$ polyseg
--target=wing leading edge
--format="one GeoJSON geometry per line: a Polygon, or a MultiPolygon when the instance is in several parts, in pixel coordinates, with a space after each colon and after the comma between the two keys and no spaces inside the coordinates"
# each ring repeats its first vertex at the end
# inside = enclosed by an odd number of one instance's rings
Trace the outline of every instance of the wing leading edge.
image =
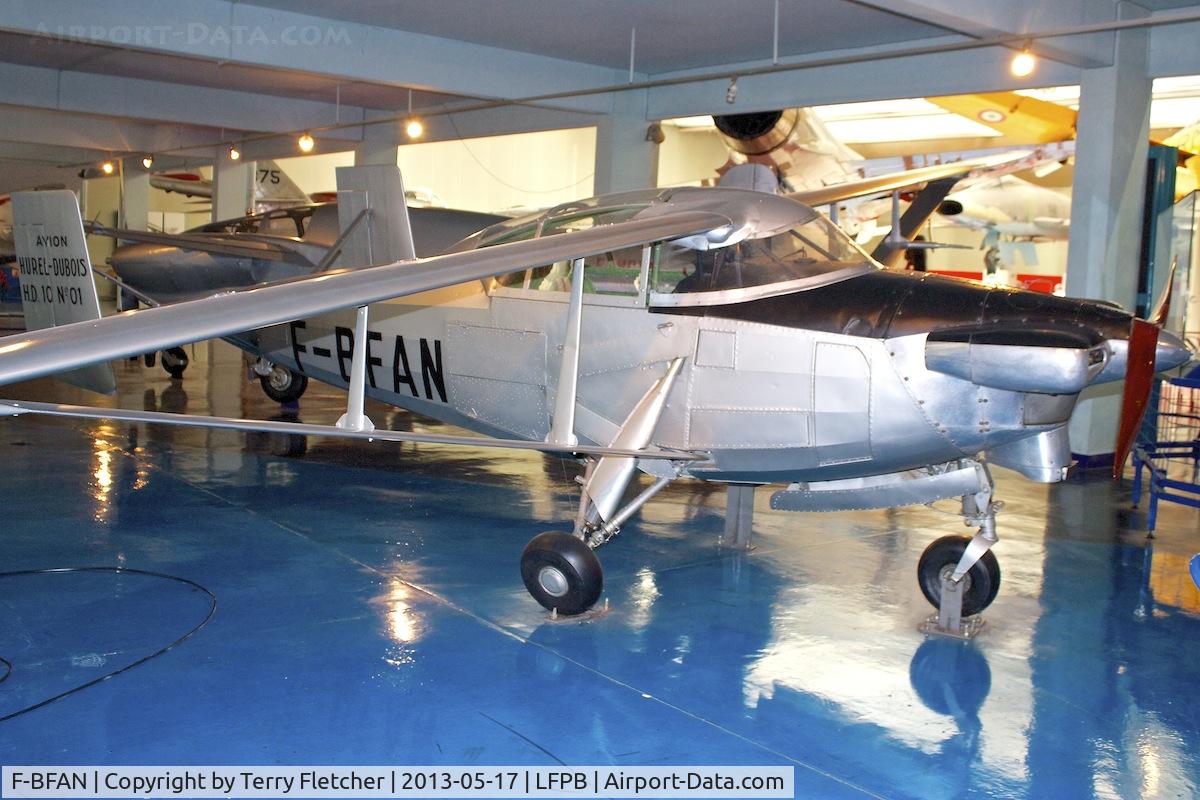
{"type": "Polygon", "coordinates": [[[491,247],[362,269],[333,272],[105,318],[0,338],[0,385],[35,378],[86,365],[223,336],[480,279],[534,265],[585,257],[627,247],[699,234],[732,224],[729,217],[710,211],[685,211],[491,247]]]}

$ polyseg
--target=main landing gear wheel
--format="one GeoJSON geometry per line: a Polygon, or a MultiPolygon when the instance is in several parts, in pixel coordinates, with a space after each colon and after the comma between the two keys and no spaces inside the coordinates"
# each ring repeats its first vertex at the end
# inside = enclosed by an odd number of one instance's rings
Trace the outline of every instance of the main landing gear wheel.
{"type": "Polygon", "coordinates": [[[274,365],[270,373],[259,377],[264,393],[274,401],[282,403],[294,402],[304,394],[308,384],[307,376],[292,371],[280,365],[274,365]]]}
{"type": "Polygon", "coordinates": [[[589,609],[599,598],[603,589],[603,574],[599,560],[588,545],[577,537],[563,532],[551,531],[536,536],[524,548],[520,562],[522,579],[529,593],[543,606],[564,615],[577,615],[589,609]]]}
{"type": "Polygon", "coordinates": [[[162,351],[161,362],[164,369],[173,379],[181,379],[189,363],[189,358],[185,350],[180,347],[175,347],[162,351]]]}
{"type": "MultiPolygon", "coordinates": [[[[918,565],[918,579],[921,590],[928,601],[936,608],[940,607],[942,578],[951,576],[972,537],[951,535],[937,539],[927,547],[920,557],[918,565]]],[[[994,554],[989,549],[963,578],[964,586],[961,614],[963,618],[978,614],[991,604],[999,590],[1001,574],[998,562],[994,554]]]]}

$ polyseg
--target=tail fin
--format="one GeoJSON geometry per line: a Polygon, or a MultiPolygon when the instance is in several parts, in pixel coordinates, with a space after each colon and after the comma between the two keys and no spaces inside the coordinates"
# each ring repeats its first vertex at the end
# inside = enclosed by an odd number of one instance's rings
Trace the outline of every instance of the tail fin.
{"type": "Polygon", "coordinates": [[[338,211],[341,230],[345,232],[363,210],[368,210],[368,217],[357,225],[344,242],[339,264],[354,267],[384,264],[416,257],[413,238],[400,170],[396,165],[367,165],[337,168],[338,211]]]}
{"type": "MultiPolygon", "coordinates": [[[[14,247],[17,255],[26,328],[34,330],[99,319],[101,314],[77,199],[70,190],[16,193],[12,195],[14,247]]],[[[59,375],[61,379],[79,387],[107,394],[115,392],[115,381],[111,365],[104,363],[81,368],[59,375]]]]}
{"type": "Polygon", "coordinates": [[[254,204],[305,204],[311,201],[308,196],[273,160],[256,161],[254,180],[254,204]]]}

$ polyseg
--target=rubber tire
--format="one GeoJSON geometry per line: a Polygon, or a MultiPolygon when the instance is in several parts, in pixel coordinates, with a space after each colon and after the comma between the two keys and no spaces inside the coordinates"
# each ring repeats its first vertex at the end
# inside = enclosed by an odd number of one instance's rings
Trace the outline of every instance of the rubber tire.
{"type": "MultiPolygon", "coordinates": [[[[918,582],[924,596],[935,609],[940,607],[941,585],[941,572],[947,565],[955,566],[972,538],[967,536],[951,535],[937,539],[928,546],[920,557],[918,564],[918,582]]],[[[978,614],[990,605],[999,591],[1001,576],[999,564],[993,552],[989,549],[967,573],[970,584],[963,595],[962,618],[978,614]]]]}
{"type": "Polygon", "coordinates": [[[182,379],[185,371],[189,364],[189,358],[185,350],[180,347],[174,347],[161,352],[161,363],[165,371],[174,379],[182,379]]]}
{"type": "Polygon", "coordinates": [[[291,376],[290,382],[284,388],[276,388],[270,381],[270,375],[259,376],[259,380],[265,394],[274,401],[281,403],[288,403],[297,401],[305,393],[308,383],[308,376],[289,370],[284,367],[276,365],[273,370],[283,370],[291,376]]]}
{"type": "Polygon", "coordinates": [[[578,537],[559,531],[549,531],[534,537],[523,550],[520,561],[521,576],[528,591],[539,604],[548,609],[556,609],[559,614],[571,616],[585,612],[595,604],[603,590],[603,572],[599,560],[591,549],[578,537]],[[567,580],[567,589],[564,594],[556,596],[547,591],[539,581],[539,574],[544,567],[555,567],[567,580]]]}

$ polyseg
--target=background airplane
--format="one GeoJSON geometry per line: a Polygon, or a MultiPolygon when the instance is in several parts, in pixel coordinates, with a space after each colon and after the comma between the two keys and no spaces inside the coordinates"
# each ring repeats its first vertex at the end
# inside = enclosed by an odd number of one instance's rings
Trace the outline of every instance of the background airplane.
{"type": "MultiPolygon", "coordinates": [[[[925,98],[931,103],[992,128],[1003,134],[1007,142],[1019,144],[1039,144],[1070,141],[1076,138],[1076,123],[1078,112],[1071,108],[1034,97],[1013,92],[998,92],[925,98]]],[[[1199,140],[1197,123],[1183,129],[1162,142],[1180,150],[1180,164],[1176,172],[1176,201],[1197,189],[1197,179],[1200,174],[1199,140]]]]}
{"type": "MultiPolygon", "coordinates": [[[[747,165],[765,165],[777,177],[781,190],[807,202],[817,192],[862,180],[866,174],[867,160],[832,135],[814,110],[805,107],[763,112],[712,116],[715,126],[730,153],[729,160],[718,169],[722,185],[739,185],[736,174],[747,165]]],[[[848,202],[831,204],[830,212],[835,221],[862,244],[884,234],[889,238],[872,254],[884,264],[893,267],[938,206],[938,201],[954,188],[961,193],[978,184],[987,184],[1001,175],[1033,166],[1039,158],[1028,153],[1012,153],[993,157],[988,164],[960,172],[958,181],[926,186],[925,199],[910,211],[911,192],[904,200],[906,219],[901,231],[890,233],[894,226],[877,222],[902,198],[861,195],[848,202]]],[[[926,167],[881,173],[876,178],[894,178],[921,173],[926,167]]],[[[933,242],[924,242],[922,248],[940,246],[933,242]]],[[[896,188],[910,188],[898,180],[896,188]]],[[[893,213],[895,223],[900,213],[893,213]]]]}
{"type": "MultiPolygon", "coordinates": [[[[303,191],[274,160],[264,160],[253,163],[253,209],[261,211],[330,200],[330,192],[313,197],[303,191]]],[[[200,173],[192,171],[151,172],[150,185],[165,192],[181,194],[185,196],[211,199],[213,192],[213,181],[200,173]]],[[[110,177],[95,166],[79,171],[79,178],[90,179],[110,177]]]]}
{"type": "MultiPolygon", "coordinates": [[[[1021,243],[1048,240],[1064,240],[1068,239],[1071,199],[1059,192],[1027,182],[1013,175],[1001,175],[977,182],[964,189],[951,192],[937,207],[937,215],[957,224],[985,232],[983,247],[997,249],[1004,262],[1012,263],[1012,250],[1021,243]]],[[[1037,263],[1033,247],[1026,247],[1021,251],[1026,264],[1037,263]]]]}
{"type": "MultiPolygon", "coordinates": [[[[1178,366],[1192,356],[1180,340],[1161,330],[1162,311],[1146,322],[1108,305],[879,269],[843,232],[810,208],[786,198],[730,189],[674,189],[636,192],[572,203],[486,229],[439,257],[401,262],[334,272],[100,319],[89,271],[46,271],[40,266],[65,257],[87,266],[77,205],[69,192],[19,195],[17,241],[30,277],[27,314],[34,326],[79,321],[0,339],[0,384],[78,369],[95,370],[111,359],[219,335],[264,358],[349,390],[346,414],[332,427],[5,401],[7,414],[39,413],[396,441],[485,442],[481,439],[377,430],[363,412],[364,395],[493,437],[495,446],[592,455],[572,533],[552,531],[531,539],[520,558],[523,582],[539,604],[562,613],[585,612],[601,595],[604,577],[594,550],[612,541],[626,519],[679,476],[738,484],[785,484],[771,496],[772,508],[794,511],[886,507],[961,496],[964,519],[980,528],[974,537],[942,537],[927,548],[918,565],[919,585],[948,627],[988,606],[999,589],[994,484],[978,454],[1042,482],[1064,480],[1070,459],[1065,427],[1082,388],[1128,375],[1117,466],[1124,462],[1153,371],[1178,366]],[[639,468],[654,479],[635,498],[624,497],[639,468]]],[[[363,191],[381,168],[339,169],[339,179],[362,179],[339,203],[344,231],[376,193],[363,191]]],[[[397,217],[369,234],[409,230],[402,202],[397,217]]],[[[103,387],[102,376],[76,374],[76,381],[103,387]]]]}
{"type": "MultiPolygon", "coordinates": [[[[121,310],[135,308],[139,299],[151,305],[170,303],[207,294],[315,274],[335,264],[345,241],[339,226],[337,203],[326,203],[291,207],[203,225],[179,235],[115,229],[97,225],[86,226],[90,233],[135,243],[116,248],[108,259],[121,287],[121,310]]],[[[410,208],[414,251],[421,257],[436,255],[472,233],[506,218],[470,211],[428,207],[410,208]]],[[[261,359],[252,367],[266,393],[275,400],[286,403],[300,398],[307,385],[307,378],[284,367],[261,359]]],[[[182,378],[189,361],[186,351],[178,346],[161,352],[162,367],[175,378],[182,378]]],[[[379,247],[379,240],[364,264],[384,263],[402,257],[397,249],[379,247]]],[[[147,366],[153,366],[153,355],[146,357],[147,366]]]]}

